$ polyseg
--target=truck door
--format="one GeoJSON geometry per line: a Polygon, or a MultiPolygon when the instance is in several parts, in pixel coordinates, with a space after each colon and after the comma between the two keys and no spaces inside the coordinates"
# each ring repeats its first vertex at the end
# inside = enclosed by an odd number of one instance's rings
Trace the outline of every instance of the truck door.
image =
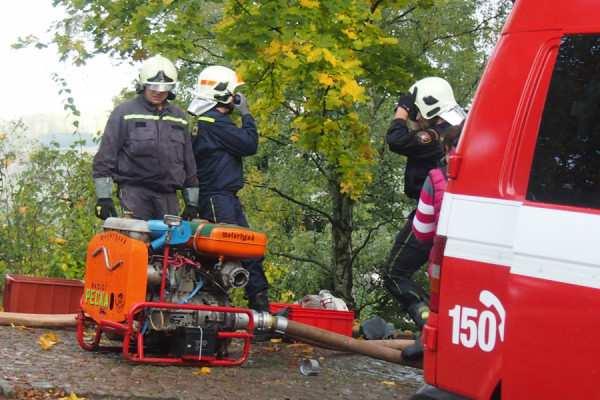
{"type": "Polygon", "coordinates": [[[600,398],[597,382],[600,378],[599,356],[600,306],[600,33],[566,33],[547,44],[544,50],[546,60],[536,89],[532,91],[529,112],[516,146],[517,154],[512,166],[508,165],[507,190],[525,198],[518,212],[506,298],[507,317],[503,359],[502,397],[512,399],[533,399],[600,398]]]}

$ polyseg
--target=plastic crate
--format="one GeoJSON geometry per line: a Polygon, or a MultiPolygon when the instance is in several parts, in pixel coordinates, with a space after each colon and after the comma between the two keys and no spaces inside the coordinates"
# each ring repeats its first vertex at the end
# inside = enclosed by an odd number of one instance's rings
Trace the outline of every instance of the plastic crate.
{"type": "Polygon", "coordinates": [[[6,312],[13,312],[43,314],[61,314],[74,313],[78,311],[80,301],[83,291],[83,282],[79,280],[28,276],[6,274],[3,298],[3,307],[6,312]]]}
{"type": "Polygon", "coordinates": [[[271,313],[276,313],[286,308],[290,308],[288,318],[293,321],[313,326],[343,335],[351,337],[354,315],[354,311],[343,311],[309,308],[303,307],[297,304],[271,303],[270,308],[271,313]]]}

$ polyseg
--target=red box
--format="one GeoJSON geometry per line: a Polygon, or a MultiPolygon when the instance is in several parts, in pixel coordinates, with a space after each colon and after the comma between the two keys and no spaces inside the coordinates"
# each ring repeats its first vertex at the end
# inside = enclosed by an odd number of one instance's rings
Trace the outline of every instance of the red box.
{"type": "Polygon", "coordinates": [[[38,277],[6,274],[3,298],[3,303],[4,311],[9,312],[44,314],[63,314],[74,313],[78,311],[80,301],[83,291],[83,282],[79,280],[69,279],[38,277]]]}
{"type": "Polygon", "coordinates": [[[297,304],[271,303],[270,308],[271,313],[275,313],[289,307],[289,313],[288,318],[293,321],[313,326],[343,335],[351,337],[354,315],[354,311],[343,311],[309,308],[303,307],[297,304]]]}

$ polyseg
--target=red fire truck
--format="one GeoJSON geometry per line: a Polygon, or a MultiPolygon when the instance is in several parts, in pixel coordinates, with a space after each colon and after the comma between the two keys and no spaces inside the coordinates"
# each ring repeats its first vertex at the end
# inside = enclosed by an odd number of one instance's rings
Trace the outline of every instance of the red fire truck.
{"type": "Polygon", "coordinates": [[[444,199],[430,266],[432,312],[423,332],[425,385],[414,399],[600,399],[600,0],[517,0],[480,83],[456,154],[448,165],[450,181],[444,199]]]}

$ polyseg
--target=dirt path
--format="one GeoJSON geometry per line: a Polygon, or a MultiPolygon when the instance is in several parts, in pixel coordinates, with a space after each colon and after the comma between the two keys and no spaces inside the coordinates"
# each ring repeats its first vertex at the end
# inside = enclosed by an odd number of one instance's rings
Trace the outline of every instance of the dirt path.
{"type": "Polygon", "coordinates": [[[251,357],[244,366],[236,368],[211,368],[209,375],[199,375],[199,369],[192,367],[164,367],[132,364],[123,361],[119,354],[91,353],[81,350],[77,345],[73,331],[53,331],[61,341],[49,350],[42,350],[37,342],[39,337],[49,330],[0,327],[0,396],[11,397],[35,399],[46,398],[58,398],[72,392],[88,399],[195,399],[304,400],[347,399],[357,400],[370,399],[407,399],[423,383],[419,370],[358,356],[317,349],[304,345],[276,344],[270,343],[253,346],[251,357]],[[300,359],[307,356],[321,360],[321,374],[307,377],[300,374],[298,367],[300,359]]]}

